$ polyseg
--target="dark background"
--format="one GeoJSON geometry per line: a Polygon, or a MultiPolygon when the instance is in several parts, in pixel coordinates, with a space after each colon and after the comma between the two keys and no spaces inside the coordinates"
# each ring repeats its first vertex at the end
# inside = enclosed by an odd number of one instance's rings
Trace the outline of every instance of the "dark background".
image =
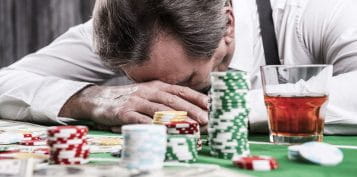
{"type": "Polygon", "coordinates": [[[82,23],[90,19],[95,0],[0,0],[0,67],[6,66],[20,59],[24,56],[37,50],[45,46],[61,34],[68,30],[69,27],[82,23]]]}

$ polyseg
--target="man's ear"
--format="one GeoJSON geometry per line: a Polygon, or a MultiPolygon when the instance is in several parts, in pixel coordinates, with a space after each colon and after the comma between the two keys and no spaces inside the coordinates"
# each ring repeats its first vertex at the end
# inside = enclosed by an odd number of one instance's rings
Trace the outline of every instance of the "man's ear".
{"type": "Polygon", "coordinates": [[[224,7],[224,12],[227,18],[226,30],[224,35],[224,39],[227,45],[233,42],[235,37],[235,19],[234,15],[233,8],[232,6],[228,6],[224,7]]]}

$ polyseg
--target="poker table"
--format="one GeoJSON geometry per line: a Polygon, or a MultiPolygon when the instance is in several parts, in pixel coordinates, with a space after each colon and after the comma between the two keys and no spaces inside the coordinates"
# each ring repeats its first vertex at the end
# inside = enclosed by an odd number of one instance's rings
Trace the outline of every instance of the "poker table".
{"type": "MultiPolygon", "coordinates": [[[[229,169],[238,173],[242,173],[254,176],[270,177],[319,177],[346,176],[357,177],[357,136],[325,136],[324,142],[340,146],[345,158],[342,163],[336,166],[321,166],[309,163],[290,161],[287,157],[287,146],[283,145],[277,145],[269,143],[268,135],[258,134],[254,134],[249,136],[251,153],[254,155],[262,155],[271,156],[277,159],[280,167],[276,170],[270,171],[252,171],[240,169],[232,165],[232,162],[228,160],[224,160],[213,157],[210,156],[208,146],[204,146],[202,151],[199,154],[198,163],[215,164],[225,168],[229,169]]],[[[108,135],[112,135],[112,133],[100,131],[91,131],[90,134],[108,135]]],[[[112,158],[110,154],[95,154],[94,157],[107,158],[112,158]]]]}

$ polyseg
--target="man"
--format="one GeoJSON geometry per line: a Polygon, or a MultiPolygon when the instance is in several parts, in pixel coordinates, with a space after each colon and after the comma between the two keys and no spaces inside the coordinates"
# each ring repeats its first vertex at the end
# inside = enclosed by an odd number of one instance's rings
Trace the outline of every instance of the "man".
{"type": "MultiPolygon", "coordinates": [[[[76,119],[89,119],[97,122],[99,126],[110,127],[112,131],[118,131],[123,124],[136,123],[148,123],[156,110],[187,110],[191,118],[203,125],[207,124],[207,96],[198,92],[207,90],[209,86],[209,72],[214,71],[225,71],[230,68],[247,71],[251,78],[252,85],[251,96],[252,112],[250,116],[250,123],[252,131],[264,131],[267,127],[267,117],[260,83],[259,66],[265,65],[264,52],[261,39],[257,8],[254,0],[237,0],[233,2],[218,0],[97,0],[94,11],[93,20],[71,29],[48,46],[35,53],[28,56],[0,72],[0,117],[4,118],[40,122],[61,122],[63,117],[70,117],[76,119]],[[124,75],[137,83],[121,86],[117,82],[112,86],[103,86],[104,82],[124,75]]],[[[357,120],[356,116],[357,96],[354,92],[357,87],[357,22],[356,2],[352,0],[271,0],[275,30],[277,38],[280,58],[284,64],[310,64],[325,63],[334,65],[334,77],[332,81],[330,99],[326,117],[326,133],[357,133],[357,120]]]]}

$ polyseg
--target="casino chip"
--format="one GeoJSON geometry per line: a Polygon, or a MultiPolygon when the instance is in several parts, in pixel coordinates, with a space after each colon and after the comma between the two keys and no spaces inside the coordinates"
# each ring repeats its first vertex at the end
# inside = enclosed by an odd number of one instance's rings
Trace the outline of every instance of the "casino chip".
{"type": "Polygon", "coordinates": [[[196,146],[196,140],[195,136],[191,135],[168,135],[167,142],[167,147],[165,156],[165,160],[170,161],[174,161],[190,163],[196,162],[198,156],[198,152],[196,146]]]}
{"type": "Polygon", "coordinates": [[[342,151],[338,148],[332,145],[326,143],[320,142],[309,142],[299,145],[289,146],[288,149],[288,158],[291,160],[304,160],[313,163],[326,166],[333,166],[337,165],[343,161],[343,155],[342,151]]]}
{"type": "Polygon", "coordinates": [[[249,80],[247,75],[245,72],[233,71],[227,72],[215,72],[211,73],[211,89],[209,94],[210,98],[209,118],[208,129],[210,152],[210,154],[219,158],[228,159],[232,159],[233,156],[239,155],[246,156],[250,154],[248,139],[248,117],[250,111],[247,96],[249,88],[249,80]]]}
{"type": "Polygon", "coordinates": [[[274,158],[267,156],[250,156],[246,157],[239,156],[232,158],[233,165],[237,166],[240,168],[249,170],[260,171],[268,171],[273,170],[278,168],[278,163],[274,158]]]}
{"type": "Polygon", "coordinates": [[[167,128],[167,134],[172,135],[190,135],[188,136],[194,135],[196,141],[197,150],[201,150],[202,148],[202,141],[200,137],[200,128],[198,123],[196,122],[189,121],[187,117],[187,112],[183,111],[162,111],[160,112],[156,112],[154,116],[153,121],[154,124],[165,125],[167,128]]]}
{"type": "Polygon", "coordinates": [[[153,123],[156,124],[163,124],[173,122],[183,121],[187,120],[187,112],[183,111],[161,111],[159,112],[155,112],[153,119],[153,123]]]}
{"type": "Polygon", "coordinates": [[[67,165],[78,165],[88,163],[88,158],[90,154],[90,150],[86,138],[88,132],[88,128],[84,126],[54,126],[47,129],[48,136],[47,143],[50,148],[50,164],[67,165]]]}
{"type": "Polygon", "coordinates": [[[293,146],[289,146],[288,149],[288,159],[291,160],[296,160],[294,161],[302,160],[301,156],[300,155],[299,148],[300,150],[300,145],[291,145],[293,146]]]}
{"type": "Polygon", "coordinates": [[[167,133],[170,135],[186,135],[191,136],[192,134],[195,138],[197,150],[201,150],[202,148],[202,141],[200,136],[200,132],[199,125],[197,122],[193,122],[186,120],[187,121],[173,122],[172,122],[164,124],[167,128],[167,133]]]}
{"type": "Polygon", "coordinates": [[[167,141],[166,127],[161,125],[145,124],[147,125],[126,125],[122,127],[122,131],[124,139],[123,149],[121,154],[122,160],[122,165],[128,169],[147,170],[153,170],[162,168],[165,157],[165,153],[166,149],[167,141]]]}
{"type": "Polygon", "coordinates": [[[47,144],[46,140],[39,140],[33,139],[35,140],[26,140],[22,141],[19,143],[20,145],[31,146],[46,146],[47,144]]]}

